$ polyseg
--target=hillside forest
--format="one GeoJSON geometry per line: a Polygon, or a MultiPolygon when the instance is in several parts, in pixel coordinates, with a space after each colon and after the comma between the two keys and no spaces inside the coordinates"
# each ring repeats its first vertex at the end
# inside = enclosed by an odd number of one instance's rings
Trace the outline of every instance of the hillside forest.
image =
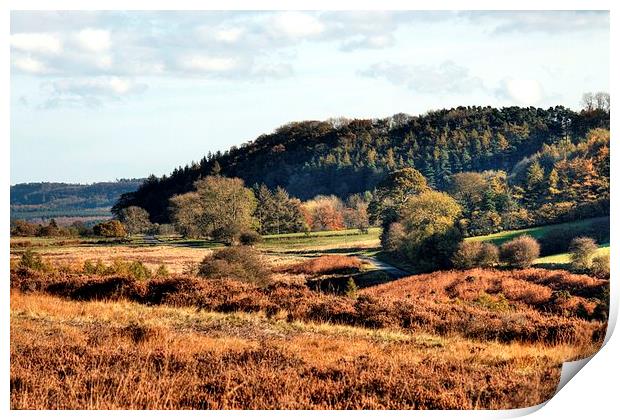
{"type": "MultiPolygon", "coordinates": [[[[400,114],[384,119],[311,121],[292,123],[279,128],[273,133],[222,153],[209,154],[197,163],[175,169],[171,174],[160,177],[150,176],[136,191],[123,194],[112,210],[118,216],[123,209],[134,206],[146,209],[152,223],[165,224],[173,222],[171,198],[194,190],[196,181],[209,175],[215,175],[241,179],[261,202],[269,201],[266,197],[268,189],[282,203],[296,199],[309,201],[305,208],[317,208],[316,202],[331,201],[339,212],[360,207],[360,202],[369,203],[377,193],[377,187],[392,173],[407,168],[414,168],[423,175],[429,188],[448,193],[462,208],[461,223],[466,235],[484,234],[502,230],[554,223],[609,214],[609,109],[590,107],[577,112],[559,106],[548,109],[510,107],[499,109],[488,107],[464,107],[430,112],[416,117],[400,114]]],[[[324,220],[314,223],[306,216],[308,230],[334,229],[348,227],[343,217],[335,217],[331,226],[324,226],[324,220]]],[[[260,233],[280,233],[303,230],[298,223],[272,229],[261,222],[260,233]]]]}

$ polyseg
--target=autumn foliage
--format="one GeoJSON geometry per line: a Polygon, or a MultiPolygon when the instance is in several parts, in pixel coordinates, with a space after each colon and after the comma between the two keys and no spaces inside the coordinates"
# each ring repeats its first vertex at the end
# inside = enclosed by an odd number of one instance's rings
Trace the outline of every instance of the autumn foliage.
{"type": "Polygon", "coordinates": [[[604,337],[605,324],[599,322],[606,319],[605,302],[600,301],[609,283],[586,276],[542,270],[528,270],[509,272],[476,269],[466,272],[441,272],[407,278],[384,285],[363,290],[357,299],[314,292],[303,285],[273,284],[263,287],[232,280],[207,280],[190,276],[180,276],[142,281],[116,276],[59,275],[55,276],[34,275],[30,272],[12,273],[10,287],[22,291],[37,291],[78,300],[105,299],[127,299],[141,303],[196,307],[206,310],[221,312],[264,312],[271,315],[285,310],[288,320],[327,322],[374,328],[398,328],[444,334],[451,333],[477,339],[494,339],[506,342],[516,341],[557,343],[589,344],[604,337]],[[488,296],[493,300],[507,299],[506,311],[484,303],[488,296]]]}
{"type": "Polygon", "coordinates": [[[315,275],[341,273],[354,272],[358,271],[362,266],[362,261],[356,257],[341,255],[324,255],[319,257],[309,259],[300,263],[295,264],[283,267],[281,270],[282,271],[294,274],[304,274],[315,275]]]}

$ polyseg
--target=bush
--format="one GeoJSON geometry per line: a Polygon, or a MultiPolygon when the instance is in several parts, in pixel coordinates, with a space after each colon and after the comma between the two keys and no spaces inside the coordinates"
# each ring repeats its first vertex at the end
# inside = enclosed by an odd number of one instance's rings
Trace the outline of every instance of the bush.
{"type": "Polygon", "coordinates": [[[266,267],[266,263],[261,256],[255,249],[245,246],[234,246],[215,251],[212,255],[205,257],[198,267],[198,274],[203,277],[214,279],[234,279],[263,286],[265,286],[271,281],[271,271],[266,267]]]}
{"type": "Polygon", "coordinates": [[[569,247],[571,265],[574,270],[583,271],[590,269],[593,258],[598,249],[596,242],[592,238],[586,237],[577,237],[572,240],[569,247]]]}
{"type": "Polygon", "coordinates": [[[459,246],[452,259],[452,261],[455,267],[461,269],[466,269],[476,267],[478,264],[480,254],[482,250],[482,243],[475,241],[463,241],[459,246]]]}
{"type": "Polygon", "coordinates": [[[610,260],[609,255],[601,255],[593,258],[592,263],[590,269],[591,274],[596,277],[601,278],[610,278],[610,260]]]}
{"type": "Polygon", "coordinates": [[[345,292],[346,296],[347,296],[351,298],[356,299],[358,294],[358,289],[356,284],[353,278],[349,276],[346,286],[345,292]]]}
{"type": "Polygon", "coordinates": [[[161,278],[168,278],[170,274],[165,264],[161,264],[157,269],[156,274],[155,272],[156,277],[161,278]]]}
{"type": "Polygon", "coordinates": [[[494,266],[499,263],[499,250],[497,246],[491,243],[484,242],[479,256],[479,267],[490,267],[494,266]]]}
{"type": "Polygon", "coordinates": [[[30,223],[24,220],[16,220],[11,222],[11,236],[37,236],[41,226],[36,224],[30,223]]]}
{"type": "Polygon", "coordinates": [[[127,267],[128,274],[130,278],[137,280],[142,281],[149,279],[152,275],[151,271],[140,261],[135,261],[130,263],[127,267]]]}
{"type": "Polygon", "coordinates": [[[232,245],[236,244],[238,239],[239,239],[240,233],[236,226],[223,226],[217,228],[213,230],[211,235],[214,240],[218,241],[227,245],[232,245]]]}
{"type": "Polygon", "coordinates": [[[421,240],[416,234],[408,234],[400,249],[400,253],[420,272],[427,272],[449,267],[451,266],[451,259],[463,238],[458,228],[454,227],[449,229],[445,232],[434,234],[421,240]]]}
{"type": "Polygon", "coordinates": [[[105,275],[112,275],[125,276],[133,280],[144,281],[152,277],[152,272],[142,262],[138,261],[129,262],[118,259],[115,259],[111,265],[107,266],[99,259],[94,263],[90,260],[85,260],[83,267],[83,274],[104,276],[105,275]]]}
{"type": "Polygon", "coordinates": [[[500,249],[500,253],[501,261],[507,264],[508,266],[518,268],[527,268],[540,256],[540,245],[535,239],[528,235],[524,235],[503,244],[500,249]]]}
{"type": "Polygon", "coordinates": [[[473,301],[474,304],[494,312],[504,312],[509,311],[511,307],[510,303],[502,293],[495,295],[491,295],[485,292],[481,292],[479,296],[475,299],[473,301]]]}
{"type": "Polygon", "coordinates": [[[95,235],[100,236],[113,238],[124,237],[127,235],[126,231],[123,225],[120,221],[116,220],[109,220],[98,224],[93,227],[93,231],[95,235]]]}
{"type": "Polygon", "coordinates": [[[90,260],[86,260],[84,263],[83,270],[84,274],[88,274],[103,275],[110,274],[108,269],[101,259],[97,259],[96,263],[94,263],[90,260]]]}
{"type": "Polygon", "coordinates": [[[19,268],[25,269],[29,269],[37,271],[46,271],[46,266],[42,259],[40,255],[35,253],[31,250],[27,249],[22,255],[19,262],[19,268]]]}
{"type": "Polygon", "coordinates": [[[242,245],[246,245],[250,246],[258,243],[262,241],[262,236],[256,232],[254,231],[247,231],[243,233],[239,236],[239,240],[242,245]]]}
{"type": "Polygon", "coordinates": [[[497,247],[491,243],[472,241],[463,241],[459,246],[452,259],[452,261],[455,267],[461,269],[465,269],[477,267],[491,267],[498,263],[499,259],[499,251],[497,247]]]}
{"type": "Polygon", "coordinates": [[[60,228],[56,223],[55,219],[51,219],[48,225],[44,226],[41,226],[37,235],[39,236],[46,237],[65,236],[68,232],[65,230],[60,228]]]}

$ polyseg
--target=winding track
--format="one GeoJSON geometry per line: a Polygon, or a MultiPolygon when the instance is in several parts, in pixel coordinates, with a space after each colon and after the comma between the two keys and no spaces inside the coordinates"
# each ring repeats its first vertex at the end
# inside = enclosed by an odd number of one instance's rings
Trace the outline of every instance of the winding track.
{"type": "Polygon", "coordinates": [[[364,261],[368,262],[375,266],[378,269],[385,272],[389,275],[394,279],[398,279],[404,277],[412,275],[411,273],[379,260],[374,257],[359,257],[364,261]]]}

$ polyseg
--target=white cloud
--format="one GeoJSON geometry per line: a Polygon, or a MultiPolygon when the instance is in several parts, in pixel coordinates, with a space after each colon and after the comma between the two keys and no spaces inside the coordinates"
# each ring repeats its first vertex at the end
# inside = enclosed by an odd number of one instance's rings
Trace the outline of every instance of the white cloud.
{"type": "Polygon", "coordinates": [[[359,49],[381,49],[393,46],[395,43],[395,37],[391,34],[382,34],[378,35],[374,35],[364,36],[360,38],[347,41],[341,46],[341,51],[351,51],[359,49]]]}
{"type": "Polygon", "coordinates": [[[492,32],[497,34],[508,33],[524,33],[541,32],[551,34],[571,33],[604,29],[609,30],[609,11],[559,10],[543,10],[541,11],[475,11],[461,12],[460,15],[475,24],[492,28],[492,32]]]}
{"type": "Polygon", "coordinates": [[[226,43],[232,43],[236,42],[241,38],[245,31],[241,28],[227,28],[225,29],[221,29],[215,32],[215,38],[219,41],[226,43]]]}
{"type": "Polygon", "coordinates": [[[100,57],[98,57],[95,61],[96,65],[103,69],[106,69],[111,67],[113,62],[112,56],[108,55],[104,55],[100,57]]]}
{"type": "Polygon", "coordinates": [[[192,71],[221,73],[228,72],[237,68],[239,63],[236,59],[229,57],[218,57],[202,55],[194,55],[188,57],[182,58],[179,63],[182,68],[192,71]]]}
{"type": "MultiPolygon", "coordinates": [[[[531,84],[524,87],[515,81],[507,81],[500,86],[484,87],[481,79],[471,74],[467,68],[449,61],[432,65],[404,65],[395,58],[398,51],[408,54],[404,41],[411,43],[411,50],[430,48],[435,45],[433,40],[419,44],[420,39],[402,39],[409,34],[404,28],[438,24],[480,29],[488,35],[502,33],[507,37],[542,32],[550,39],[569,30],[589,36],[586,31],[608,29],[609,13],[603,12],[561,11],[557,12],[519,11],[476,12],[374,11],[351,11],[181,12],[12,12],[11,19],[12,72],[46,76],[53,75],[60,78],[133,77],[152,76],[178,78],[193,76],[251,81],[291,77],[296,61],[305,57],[304,42],[321,43],[326,55],[338,53],[327,49],[334,47],[347,52],[368,49],[377,50],[377,61],[392,57],[392,62],[378,62],[358,74],[384,80],[420,93],[463,93],[479,89],[522,103],[530,103],[543,96],[548,101],[549,96],[531,84]],[[380,50],[391,48],[386,56],[380,50]]],[[[458,57],[460,53],[452,54],[448,48],[445,58],[458,57]]],[[[308,54],[318,54],[313,48],[308,54]]]]}
{"type": "Polygon", "coordinates": [[[11,35],[10,39],[11,47],[18,50],[29,52],[33,52],[47,54],[58,54],[62,49],[62,44],[58,37],[54,35],[45,33],[21,33],[17,34],[11,35]]]}
{"type": "Polygon", "coordinates": [[[252,76],[262,79],[268,79],[266,78],[279,79],[284,78],[292,76],[294,72],[292,66],[286,63],[271,63],[264,65],[258,65],[254,68],[252,76]]]}
{"type": "Polygon", "coordinates": [[[91,28],[82,30],[76,34],[76,39],[81,48],[88,51],[95,52],[100,52],[105,51],[109,49],[111,44],[110,36],[110,32],[106,30],[98,29],[89,29],[91,28]]]}
{"type": "Polygon", "coordinates": [[[395,85],[403,86],[420,93],[464,93],[483,88],[482,82],[480,78],[470,75],[469,70],[465,67],[458,65],[451,61],[446,61],[436,65],[417,65],[411,66],[387,62],[375,63],[367,69],[360,72],[359,74],[366,77],[377,78],[382,78],[395,85]]]}
{"type": "Polygon", "coordinates": [[[502,99],[506,99],[514,103],[521,105],[538,105],[544,97],[544,92],[542,86],[537,80],[529,79],[508,79],[502,81],[499,88],[496,91],[496,96],[502,99]]]}
{"type": "Polygon", "coordinates": [[[296,11],[290,11],[286,12],[281,12],[275,15],[269,24],[273,28],[284,35],[291,38],[301,38],[317,36],[324,32],[325,26],[318,18],[310,14],[296,11]]]}
{"type": "Polygon", "coordinates": [[[45,64],[41,61],[27,56],[18,56],[14,57],[12,61],[13,67],[24,72],[32,74],[43,74],[48,72],[49,70],[45,64]]]}
{"type": "Polygon", "coordinates": [[[119,77],[114,77],[109,80],[108,84],[112,91],[120,95],[126,94],[136,88],[135,84],[125,79],[117,78],[119,77]]]}
{"type": "Polygon", "coordinates": [[[48,98],[42,106],[44,108],[49,108],[63,106],[72,106],[74,105],[94,107],[102,105],[104,101],[109,100],[117,101],[127,96],[143,93],[147,89],[147,85],[142,83],[138,83],[131,79],[116,77],[98,77],[94,78],[62,79],[51,82],[42,83],[42,89],[48,94],[48,98]]]}

